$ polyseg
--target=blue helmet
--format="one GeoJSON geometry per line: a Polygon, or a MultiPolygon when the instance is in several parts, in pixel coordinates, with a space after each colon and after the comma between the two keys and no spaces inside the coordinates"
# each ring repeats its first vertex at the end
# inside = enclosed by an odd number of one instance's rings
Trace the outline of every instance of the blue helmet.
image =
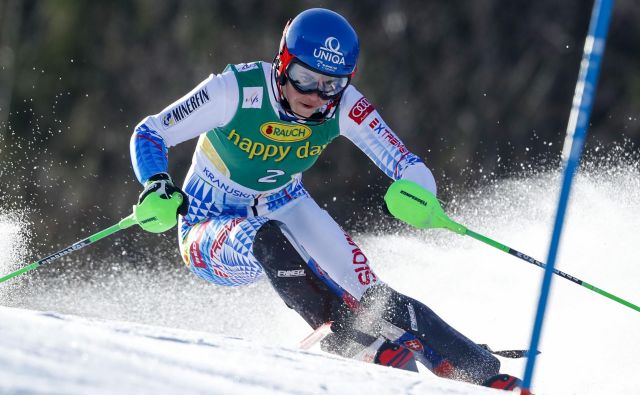
{"type": "Polygon", "coordinates": [[[290,62],[295,58],[310,68],[324,74],[335,76],[353,76],[356,70],[356,66],[359,54],[359,41],[356,33],[347,20],[337,13],[326,9],[314,8],[305,11],[296,16],[285,28],[281,42],[276,71],[277,76],[284,76],[290,62]]]}

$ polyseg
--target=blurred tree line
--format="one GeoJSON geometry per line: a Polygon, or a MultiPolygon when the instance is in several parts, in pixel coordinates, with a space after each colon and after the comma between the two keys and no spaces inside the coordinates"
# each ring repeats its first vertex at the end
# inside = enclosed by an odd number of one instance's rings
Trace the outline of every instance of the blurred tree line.
{"type": "MultiPolygon", "coordinates": [[[[220,73],[228,63],[273,59],[286,21],[304,9],[318,6],[333,9],[348,18],[361,38],[361,58],[354,82],[411,150],[425,159],[438,181],[441,198],[470,186],[530,169],[557,167],[593,2],[581,0],[500,1],[494,0],[419,1],[415,0],[363,1],[165,1],[139,0],[100,2],[65,0],[5,0],[0,3],[0,174],[3,180],[0,196],[4,211],[29,207],[28,219],[45,250],[65,245],[113,223],[128,213],[140,190],[131,168],[128,145],[133,128],[145,115],[155,114],[212,73],[220,73]]],[[[588,141],[589,146],[640,141],[640,3],[636,0],[616,1],[588,141]]],[[[388,180],[347,140],[332,143],[304,180],[316,199],[350,229],[367,230],[371,212],[377,213],[388,180]]],[[[195,140],[171,149],[169,157],[172,175],[181,179],[188,169],[195,140]]],[[[157,242],[156,236],[138,235],[129,239],[157,242]]],[[[174,233],[163,237],[174,242],[174,233]]]]}

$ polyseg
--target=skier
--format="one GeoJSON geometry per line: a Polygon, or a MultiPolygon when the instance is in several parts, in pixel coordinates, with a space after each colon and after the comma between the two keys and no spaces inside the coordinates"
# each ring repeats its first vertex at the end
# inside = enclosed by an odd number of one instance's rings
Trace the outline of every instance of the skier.
{"type": "Polygon", "coordinates": [[[382,281],[370,267],[368,258],[351,237],[311,197],[301,182],[301,173],[311,167],[328,144],[338,136],[345,136],[359,148],[390,178],[410,180],[436,195],[436,181],[427,166],[406,148],[369,101],[351,84],[359,55],[359,42],[355,31],[343,17],[333,11],[315,8],[302,12],[285,26],[278,53],[272,63],[258,62],[230,65],[220,75],[211,75],[192,90],[156,115],[148,116],[135,127],[130,146],[135,174],[144,187],[138,202],[160,213],[168,208],[164,201],[177,201],[179,220],[179,242],[182,259],[194,274],[212,283],[225,286],[238,286],[256,282],[265,275],[288,307],[300,314],[313,329],[332,321],[332,333],[321,342],[322,349],[342,355],[415,371],[417,359],[436,375],[501,388],[514,387],[520,380],[499,373],[500,362],[493,355],[452,328],[425,305],[396,291],[382,281]],[[168,147],[199,137],[190,169],[181,190],[168,174],[168,147]],[[154,194],[162,199],[147,199],[154,194]]]}

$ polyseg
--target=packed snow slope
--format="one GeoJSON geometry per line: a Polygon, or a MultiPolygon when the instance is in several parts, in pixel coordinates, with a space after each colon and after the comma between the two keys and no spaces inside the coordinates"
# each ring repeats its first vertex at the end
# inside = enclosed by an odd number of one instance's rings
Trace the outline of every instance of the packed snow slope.
{"type": "Polygon", "coordinates": [[[300,351],[294,348],[260,344],[249,340],[212,334],[112,321],[101,321],[50,313],[0,307],[0,348],[0,393],[13,394],[292,394],[444,394],[455,395],[478,394],[498,394],[502,392],[456,382],[344,359],[320,353],[300,351]]]}
{"type": "MultiPolygon", "coordinates": [[[[482,389],[433,377],[429,372],[413,374],[345,360],[317,352],[296,351],[297,342],[310,331],[304,322],[283,304],[265,282],[242,288],[216,288],[191,275],[180,262],[154,269],[131,262],[114,243],[115,258],[98,263],[81,254],[54,264],[60,275],[28,274],[0,287],[0,305],[29,310],[0,309],[0,393],[152,393],[378,393],[453,394],[482,393],[482,389]],[[55,312],[44,314],[27,310],[55,312]]],[[[393,230],[378,228],[354,237],[369,258],[379,277],[397,289],[426,303],[450,324],[478,343],[487,343],[494,349],[528,348],[543,270],[474,240],[441,230],[414,231],[396,224],[393,230]]],[[[627,394],[640,392],[640,384],[635,378],[640,367],[640,313],[568,281],[555,276],[532,387],[536,394],[627,394]]],[[[581,172],[576,179],[557,263],[557,268],[636,304],[640,304],[638,234],[640,223],[640,171],[637,163],[626,165],[608,165],[581,172]]],[[[552,172],[493,182],[473,193],[460,196],[446,208],[452,218],[477,231],[540,260],[545,261],[557,200],[560,173],[552,172]]],[[[0,214],[0,272],[4,274],[34,259],[20,247],[30,241],[17,213],[0,214]]],[[[504,372],[522,376],[525,360],[502,360],[504,372]]],[[[87,235],[69,234],[70,243],[87,235]]],[[[132,229],[124,237],[140,231],[132,229]]]]}

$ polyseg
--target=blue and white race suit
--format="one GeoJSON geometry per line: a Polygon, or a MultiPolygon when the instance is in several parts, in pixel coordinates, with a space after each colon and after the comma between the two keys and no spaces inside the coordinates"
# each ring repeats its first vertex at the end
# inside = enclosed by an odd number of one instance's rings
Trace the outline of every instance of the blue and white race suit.
{"type": "MultiPolygon", "coordinates": [[[[156,115],[149,116],[137,125],[130,146],[134,170],[139,181],[143,183],[154,174],[168,171],[168,148],[196,137],[201,139],[194,154],[192,164],[183,185],[190,201],[188,214],[179,220],[179,240],[182,257],[191,270],[201,278],[219,285],[235,286],[253,283],[261,278],[264,270],[252,252],[253,240],[259,228],[269,220],[279,221],[282,230],[308,265],[325,278],[342,297],[358,300],[370,286],[380,281],[369,266],[368,259],[347,233],[316,203],[303,186],[300,173],[296,174],[283,186],[270,190],[251,189],[232,180],[221,158],[204,139],[203,133],[228,125],[238,110],[255,106],[271,106],[274,112],[286,118],[273,90],[271,65],[263,62],[235,65],[236,71],[261,69],[264,74],[264,91],[243,102],[236,73],[230,70],[217,75],[211,75],[192,90],[156,115]]],[[[436,194],[434,176],[418,157],[410,153],[374,108],[354,86],[349,86],[344,93],[337,112],[340,135],[345,136],[367,155],[391,179],[407,179],[415,182],[436,194]]]]}

